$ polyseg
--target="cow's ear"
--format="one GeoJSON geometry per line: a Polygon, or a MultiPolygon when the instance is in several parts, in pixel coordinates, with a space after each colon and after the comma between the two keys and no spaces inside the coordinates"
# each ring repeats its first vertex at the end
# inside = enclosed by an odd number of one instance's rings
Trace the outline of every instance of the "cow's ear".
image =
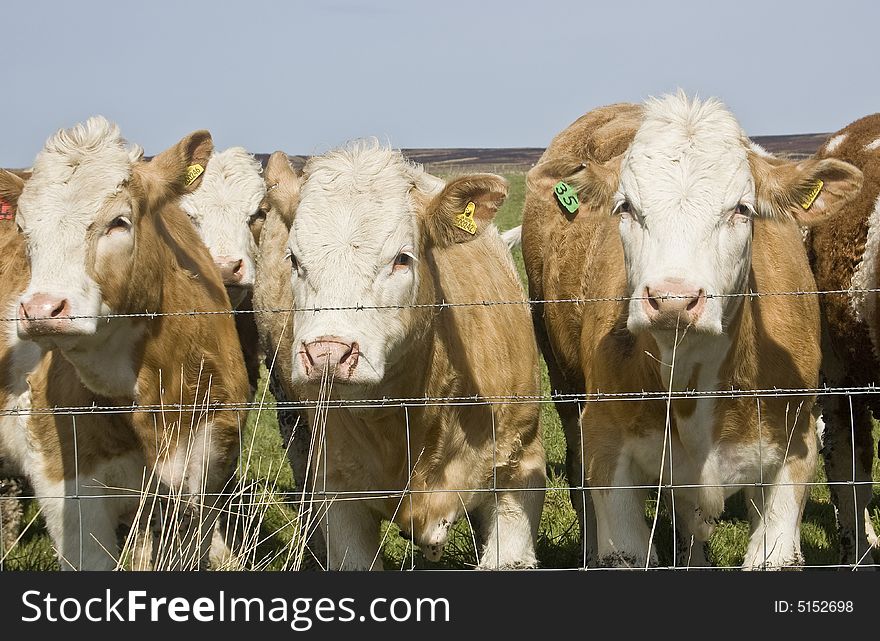
{"type": "Polygon", "coordinates": [[[571,157],[562,157],[547,160],[536,165],[528,172],[526,181],[528,193],[544,198],[549,198],[558,202],[562,211],[571,217],[578,215],[581,206],[594,210],[610,207],[613,196],[617,189],[622,156],[617,156],[604,163],[600,163],[591,159],[583,160],[571,157]]]}
{"type": "Polygon", "coordinates": [[[210,133],[205,130],[199,130],[188,135],[174,145],[154,157],[148,163],[138,163],[134,170],[146,184],[149,194],[154,201],[172,198],[194,191],[199,186],[213,151],[213,141],[210,133]]]}
{"type": "Polygon", "coordinates": [[[280,217],[288,229],[292,226],[293,218],[298,205],[302,180],[293,168],[286,153],[282,151],[275,151],[268,159],[264,173],[267,191],[263,206],[280,217]]]}
{"type": "Polygon", "coordinates": [[[493,220],[499,208],[503,203],[508,193],[508,182],[501,177],[493,174],[473,174],[459,177],[450,181],[431,199],[426,208],[426,227],[429,239],[434,246],[445,246],[450,244],[467,242],[478,236],[493,220]]]}
{"type": "Polygon", "coordinates": [[[860,191],[863,180],[862,172],[854,166],[837,159],[809,159],[797,162],[781,162],[777,159],[769,159],[750,151],[749,160],[755,181],[757,214],[768,217],[790,216],[801,226],[810,226],[820,223],[836,213],[860,191]]]}
{"type": "Polygon", "coordinates": [[[5,215],[10,215],[14,213],[17,207],[19,197],[26,183],[26,179],[16,174],[9,171],[0,169],[0,207],[5,215]]]}

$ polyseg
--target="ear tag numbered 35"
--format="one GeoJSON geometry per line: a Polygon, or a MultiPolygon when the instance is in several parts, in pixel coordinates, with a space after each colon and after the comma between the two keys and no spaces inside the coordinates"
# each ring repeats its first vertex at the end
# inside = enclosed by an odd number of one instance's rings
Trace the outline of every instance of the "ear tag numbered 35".
{"type": "Polygon", "coordinates": [[[475,235],[477,230],[477,225],[474,219],[475,204],[469,201],[463,213],[457,215],[454,221],[455,226],[463,230],[472,235],[475,235]]]}
{"type": "Polygon", "coordinates": [[[579,208],[579,200],[577,192],[571,185],[563,181],[559,181],[554,188],[554,192],[557,199],[560,204],[569,214],[573,214],[577,212],[579,208]]]}

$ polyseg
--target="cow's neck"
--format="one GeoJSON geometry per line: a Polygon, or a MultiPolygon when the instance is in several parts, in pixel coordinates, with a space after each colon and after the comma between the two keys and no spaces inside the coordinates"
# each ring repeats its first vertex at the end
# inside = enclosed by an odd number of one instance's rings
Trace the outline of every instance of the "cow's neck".
{"type": "MultiPolygon", "coordinates": [[[[674,331],[656,337],[661,364],[660,368],[664,391],[681,392],[707,392],[728,390],[739,385],[743,377],[741,364],[753,362],[742,352],[749,349],[750,342],[743,339],[750,334],[753,323],[750,303],[737,299],[726,311],[729,316],[725,318],[723,335],[710,336],[683,332],[676,337],[674,331]]],[[[717,407],[719,402],[717,397],[683,396],[670,403],[678,437],[683,447],[698,460],[704,460],[714,445],[718,421],[717,407]]]]}
{"type": "Polygon", "coordinates": [[[78,340],[75,346],[60,349],[65,358],[75,367],[83,383],[96,394],[107,397],[136,401],[139,364],[144,338],[147,333],[147,321],[142,318],[114,318],[99,325],[100,331],[93,337],[87,340],[78,340]]]}
{"type": "MultiPolygon", "coordinates": [[[[718,390],[722,384],[721,368],[730,351],[731,345],[730,337],[725,335],[717,336],[687,335],[679,336],[677,342],[673,332],[671,337],[664,335],[656,337],[659,350],[661,377],[665,391],[680,392],[704,392],[718,390]]],[[[684,448],[697,460],[704,458],[712,447],[715,432],[717,399],[710,397],[686,397],[671,401],[670,407],[679,440],[684,448]]]]}

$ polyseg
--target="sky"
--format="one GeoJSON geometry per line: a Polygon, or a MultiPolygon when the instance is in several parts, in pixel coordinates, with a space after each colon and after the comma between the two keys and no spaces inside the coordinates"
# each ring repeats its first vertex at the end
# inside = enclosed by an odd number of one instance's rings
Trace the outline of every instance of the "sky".
{"type": "Polygon", "coordinates": [[[127,139],[142,145],[148,155],[160,152],[194,129],[209,128],[218,149],[240,144],[252,152],[320,153],[354,138],[374,136],[396,147],[542,147],[577,117],[597,106],[620,101],[639,101],[681,88],[690,94],[721,97],[750,135],[830,132],[880,108],[876,35],[880,3],[872,1],[668,0],[657,1],[481,0],[440,0],[214,1],[33,0],[3,4],[0,44],[3,51],[0,167],[28,167],[48,136],[98,113],[118,123],[127,139]]]}

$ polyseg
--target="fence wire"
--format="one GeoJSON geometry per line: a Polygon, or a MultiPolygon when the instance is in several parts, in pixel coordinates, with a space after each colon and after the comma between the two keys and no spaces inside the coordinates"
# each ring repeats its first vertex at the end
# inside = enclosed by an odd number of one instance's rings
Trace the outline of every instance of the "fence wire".
{"type": "MultiPolygon", "coordinates": [[[[99,542],[116,567],[175,569],[181,557],[198,558],[207,536],[227,542],[226,557],[214,562],[218,569],[327,569],[334,537],[358,537],[350,522],[335,522],[335,506],[382,501],[396,502],[395,515],[407,501],[409,536],[416,530],[415,498],[454,495],[464,507],[466,498],[483,495],[491,497],[494,527],[485,528],[485,514],[465,512],[466,524],[448,524],[454,535],[444,544],[453,561],[439,566],[420,559],[414,542],[404,542],[386,522],[378,536],[373,564],[391,561],[401,569],[493,567],[485,558],[499,560],[511,537],[502,522],[510,505],[501,505],[511,493],[544,495],[544,520],[561,519],[542,528],[535,541],[538,566],[551,570],[703,569],[699,541],[679,530],[675,494],[716,489],[727,495],[743,489],[750,495],[711,525],[726,527],[722,539],[742,520],[753,520],[752,531],[764,530],[763,549],[755,567],[764,568],[775,544],[766,534],[775,527],[766,513],[781,489],[806,491],[809,502],[803,520],[813,529],[822,529],[827,539],[826,559],[855,546],[855,561],[812,563],[799,559],[801,567],[833,569],[879,568],[870,548],[849,540],[836,541],[834,519],[852,518],[854,523],[839,523],[845,536],[865,530],[869,544],[877,546],[876,534],[869,532],[872,518],[880,520],[876,491],[880,485],[857,458],[857,428],[852,399],[874,397],[880,390],[875,384],[847,387],[724,389],[684,389],[495,395],[383,397],[348,399],[331,396],[332,380],[324,381],[320,399],[266,399],[265,391],[251,401],[145,404],[127,403],[32,407],[6,406],[0,410],[0,417],[67,416],[74,435],[74,483],[56,484],[58,491],[40,487],[40,504],[24,515],[29,521],[13,539],[6,532],[17,515],[7,507],[28,499],[0,483],[0,566],[7,566],[24,550],[15,567],[27,568],[28,541],[34,537],[39,515],[57,503],[76,502],[76,524],[64,524],[79,531],[79,563],[55,549],[61,566],[87,566],[85,549],[90,537],[91,502],[132,502],[133,513],[121,529],[119,548],[99,542]],[[675,458],[683,456],[680,443],[676,448],[668,418],[663,437],[664,464],[654,482],[588,483],[584,457],[579,457],[580,479],[567,479],[563,463],[548,462],[548,482],[541,486],[508,485],[498,478],[496,409],[514,404],[576,408],[578,417],[596,403],[667,402],[667,414],[674,400],[753,399],[760,413],[762,399],[790,398],[793,402],[808,397],[846,399],[850,405],[849,430],[833,427],[834,446],[847,448],[851,468],[844,478],[818,478],[809,482],[765,478],[764,439],[758,441],[758,478],[751,482],[693,483],[674,478],[675,458]],[[238,478],[218,492],[180,486],[174,492],[160,485],[146,464],[139,488],[99,481],[83,482],[75,420],[84,415],[152,414],[157,426],[166,416],[189,413],[206,419],[224,411],[259,414],[272,412],[311,413],[315,423],[297,427],[311,441],[307,463],[310,486],[290,488],[280,481],[282,465],[270,455],[254,460],[255,431],[242,430],[238,478]],[[412,472],[425,450],[413,450],[410,411],[417,408],[464,407],[491,408],[492,474],[483,486],[412,487],[412,472]],[[397,407],[404,413],[407,481],[404,487],[367,487],[355,490],[331,489],[327,483],[327,419],[333,412],[383,410],[397,407]],[[617,568],[601,567],[595,558],[596,534],[590,530],[591,495],[632,492],[646,507],[645,526],[651,523],[649,543],[643,559],[618,558],[617,568]],[[200,519],[215,523],[212,530],[173,541],[167,529],[192,516],[192,505],[198,504],[200,519]],[[827,490],[838,505],[828,505],[827,490]],[[824,525],[816,518],[824,513],[824,525]]],[[[449,308],[614,303],[647,299],[639,296],[426,303],[419,304],[148,312],[69,317],[102,320],[225,315],[309,313],[433,308],[440,312],[449,308]]],[[[880,289],[705,294],[707,298],[880,294],[880,289]]],[[[720,561],[740,555],[738,549],[714,551],[720,561]]],[[[716,561],[713,569],[739,569],[741,565],[716,561]]],[[[877,468],[874,441],[869,437],[873,467],[877,468]]],[[[577,450],[582,444],[568,443],[567,448],[577,450]]],[[[422,546],[424,558],[434,553],[422,546]]],[[[660,298],[691,298],[669,294],[660,298]]],[[[10,324],[18,318],[0,318],[10,324]]]]}

